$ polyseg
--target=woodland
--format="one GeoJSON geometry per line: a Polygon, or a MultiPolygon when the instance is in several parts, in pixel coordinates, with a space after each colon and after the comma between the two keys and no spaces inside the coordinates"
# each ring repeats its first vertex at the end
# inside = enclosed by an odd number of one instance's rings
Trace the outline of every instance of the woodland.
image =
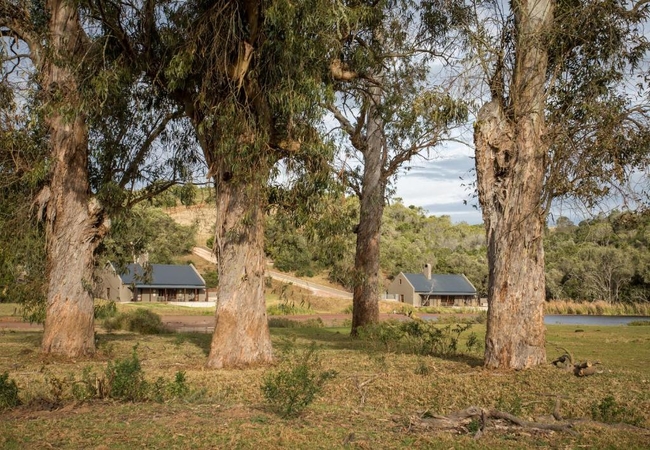
{"type": "Polygon", "coordinates": [[[206,366],[213,369],[271,364],[273,355],[264,297],[265,252],[282,265],[304,244],[310,252],[305,271],[329,267],[330,276],[353,289],[352,337],[378,322],[383,278],[431,260],[437,271],[466,271],[488,299],[484,367],[524,369],[547,363],[543,306],[547,298],[603,299],[609,301],[647,301],[647,173],[650,156],[650,119],[647,24],[650,7],[648,1],[492,0],[303,1],[273,0],[204,1],[0,0],[1,73],[0,94],[0,226],[2,277],[2,296],[22,295],[26,305],[46,303],[42,353],[72,357],[95,355],[93,280],[96,268],[110,251],[112,235],[134,236],[113,249],[126,257],[142,245],[129,218],[165,222],[157,213],[148,218],[138,207],[177,185],[180,201],[189,201],[193,183],[203,176],[211,180],[216,218],[213,244],[218,274],[216,321],[206,366]],[[464,141],[475,149],[476,197],[483,216],[483,232],[396,203],[386,210],[395,178],[419,158],[431,158],[448,142],[464,141]],[[633,209],[574,224],[561,219],[553,230],[546,225],[555,201],[577,201],[589,207],[614,200],[633,209]],[[351,224],[333,214],[342,207],[351,224]],[[284,213],[291,210],[294,224],[285,224],[284,213]],[[446,230],[429,236],[429,228],[446,230]]]}

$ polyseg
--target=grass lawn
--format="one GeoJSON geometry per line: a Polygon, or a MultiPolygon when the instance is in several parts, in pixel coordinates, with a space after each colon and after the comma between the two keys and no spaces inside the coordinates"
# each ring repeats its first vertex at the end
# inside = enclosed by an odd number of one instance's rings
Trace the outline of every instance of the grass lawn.
{"type": "MultiPolygon", "coordinates": [[[[272,337],[278,361],[282,364],[284,347],[300,351],[316,342],[321,369],[338,372],[307,410],[298,418],[284,419],[272,412],[264,400],[260,387],[263,379],[279,367],[216,371],[204,368],[211,335],[193,333],[146,336],[123,332],[106,334],[98,330],[98,355],[92,359],[67,360],[39,354],[40,331],[5,331],[0,333],[0,374],[7,372],[18,384],[23,405],[0,414],[0,449],[75,448],[116,449],[149,448],[271,448],[356,448],[360,449],[425,448],[491,449],[512,448],[650,448],[650,334],[650,327],[582,327],[553,325],[547,327],[549,361],[563,352],[557,346],[569,349],[578,360],[600,360],[602,373],[581,379],[549,365],[521,372],[483,370],[479,353],[449,358],[428,357],[398,352],[388,352],[367,342],[351,339],[347,328],[300,328],[272,329],[272,337]],[[74,401],[69,380],[81,378],[84,369],[102,374],[109,360],[128,358],[135,343],[146,379],[173,379],[175,373],[183,370],[193,393],[187,398],[165,402],[125,403],[112,400],[74,401]],[[411,426],[426,414],[448,414],[472,405],[494,408],[531,420],[551,414],[556,397],[562,398],[561,414],[566,418],[591,417],[593,410],[608,409],[614,418],[638,425],[603,426],[590,423],[575,425],[576,434],[490,427],[480,439],[474,441],[472,433],[434,433],[411,426]]],[[[481,337],[486,329],[476,324],[473,329],[481,337]]]]}

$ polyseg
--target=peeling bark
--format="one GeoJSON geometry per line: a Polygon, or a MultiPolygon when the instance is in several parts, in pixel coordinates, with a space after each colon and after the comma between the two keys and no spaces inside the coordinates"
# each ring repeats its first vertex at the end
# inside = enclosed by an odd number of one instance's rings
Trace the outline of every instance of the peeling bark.
{"type": "Polygon", "coordinates": [[[545,100],[544,80],[548,59],[540,37],[552,19],[552,2],[548,0],[532,2],[522,1],[514,2],[517,34],[515,71],[510,96],[508,112],[502,108],[506,101],[497,98],[482,107],[475,128],[476,163],[479,198],[487,234],[489,273],[488,296],[488,314],[485,357],[485,365],[490,368],[522,369],[546,363],[543,304],[545,299],[543,232],[546,214],[541,205],[548,145],[543,141],[545,100]]]}
{"type": "Polygon", "coordinates": [[[53,0],[48,2],[52,58],[42,69],[43,85],[45,91],[53,94],[52,111],[48,119],[50,129],[51,151],[54,166],[48,195],[41,197],[40,210],[44,209],[47,228],[47,256],[48,278],[47,312],[42,343],[42,352],[60,354],[72,357],[94,353],[93,298],[91,293],[93,278],[93,257],[95,249],[107,230],[102,208],[91,196],[88,179],[88,133],[84,116],[76,110],[80,104],[76,79],[72,69],[63,64],[58,66],[58,61],[69,61],[70,57],[82,51],[85,35],[80,26],[76,9],[65,1],[53,0]]]}
{"type": "Polygon", "coordinates": [[[229,174],[221,170],[215,177],[217,204],[217,221],[215,241],[219,280],[216,314],[216,324],[207,363],[207,367],[218,368],[243,367],[268,363],[272,361],[272,349],[268,324],[264,291],[263,210],[261,200],[262,192],[258,184],[236,184],[229,179],[229,174]]]}

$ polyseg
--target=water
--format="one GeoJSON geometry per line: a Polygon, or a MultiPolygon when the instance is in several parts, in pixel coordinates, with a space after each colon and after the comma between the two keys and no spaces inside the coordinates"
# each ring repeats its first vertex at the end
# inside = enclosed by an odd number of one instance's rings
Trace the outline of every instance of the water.
{"type": "Polygon", "coordinates": [[[543,322],[548,325],[553,325],[557,324],[566,325],[601,325],[606,326],[621,325],[625,325],[633,321],[650,321],[650,317],[646,316],[606,316],[584,315],[546,315],[543,322]]]}

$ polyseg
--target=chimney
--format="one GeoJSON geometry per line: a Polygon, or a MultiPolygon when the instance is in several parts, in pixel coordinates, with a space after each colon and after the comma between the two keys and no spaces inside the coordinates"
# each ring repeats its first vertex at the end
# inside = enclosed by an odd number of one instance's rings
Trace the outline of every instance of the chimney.
{"type": "Polygon", "coordinates": [[[423,275],[429,280],[431,280],[431,264],[428,263],[424,265],[423,275]]]}

